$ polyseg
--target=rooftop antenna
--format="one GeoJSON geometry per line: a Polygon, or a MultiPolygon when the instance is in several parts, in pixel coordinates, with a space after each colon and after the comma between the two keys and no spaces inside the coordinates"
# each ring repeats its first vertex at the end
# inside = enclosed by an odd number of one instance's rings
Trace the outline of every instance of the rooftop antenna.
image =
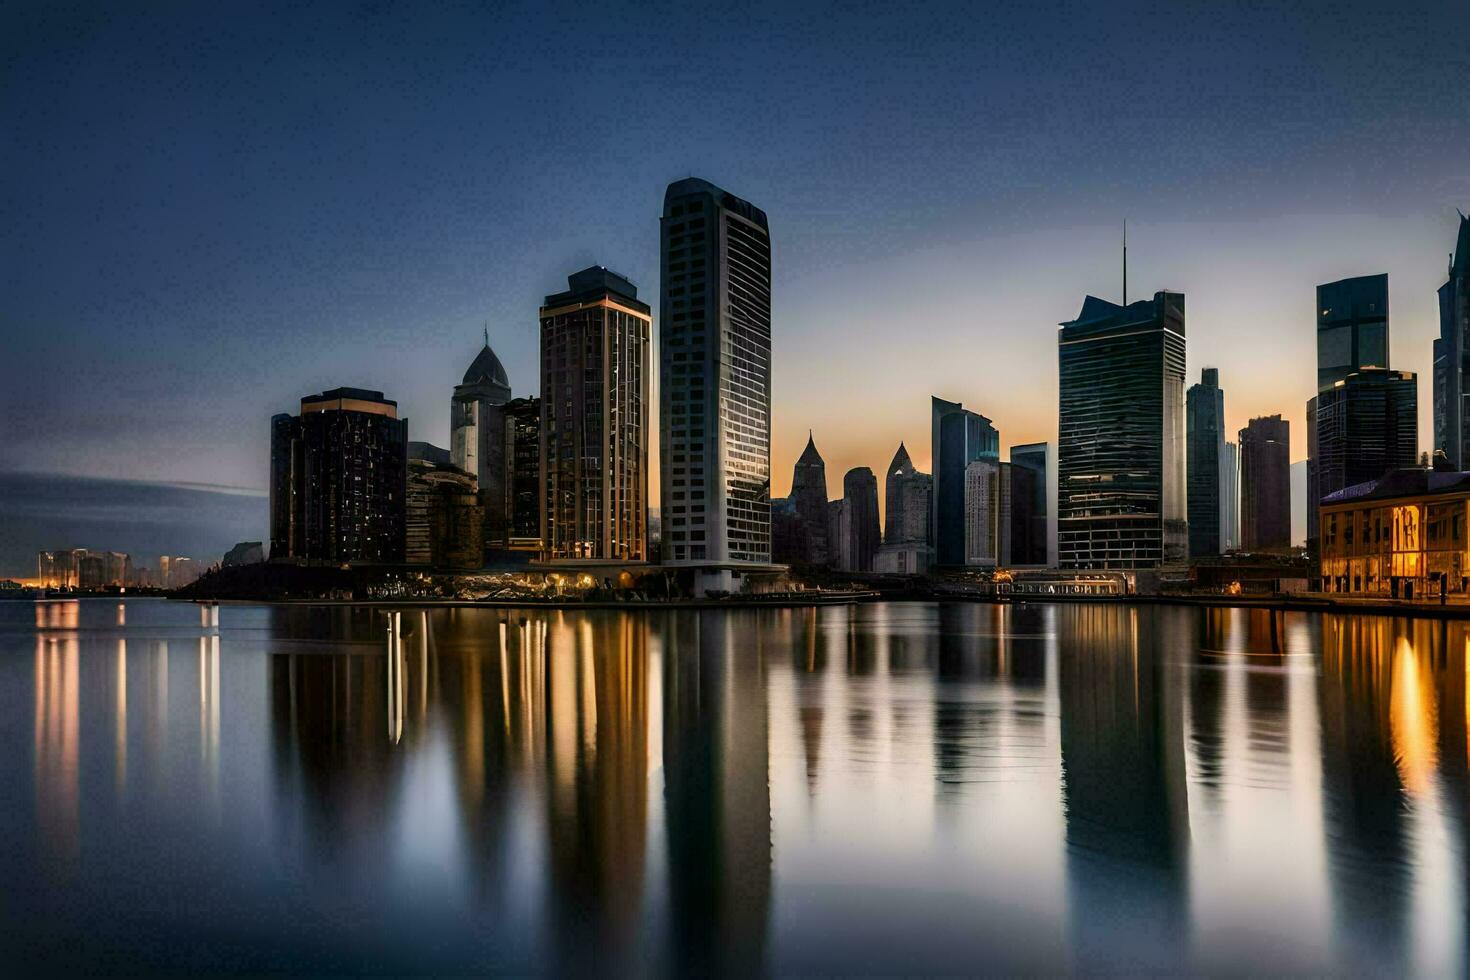
{"type": "Polygon", "coordinates": [[[1123,305],[1125,308],[1128,304],[1127,295],[1127,248],[1126,225],[1126,217],[1123,223],[1122,254],[1122,283],[1123,305]]]}
{"type": "Polygon", "coordinates": [[[488,321],[486,321],[483,329],[484,341],[484,345],[488,348],[488,321]]]}

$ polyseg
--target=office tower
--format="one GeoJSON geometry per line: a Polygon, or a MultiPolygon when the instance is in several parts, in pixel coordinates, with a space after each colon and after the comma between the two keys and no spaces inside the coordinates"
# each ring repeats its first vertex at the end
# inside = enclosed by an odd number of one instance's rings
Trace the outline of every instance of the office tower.
{"type": "Polygon", "coordinates": [[[934,471],[933,520],[935,562],[941,566],[966,564],[966,511],[965,507],[966,469],[970,463],[984,458],[994,462],[999,460],[999,435],[988,418],[964,409],[961,404],[931,397],[931,446],[934,471]]]}
{"type": "MultiPolygon", "coordinates": [[[[1387,274],[1348,278],[1318,286],[1316,296],[1318,392],[1307,404],[1308,444],[1307,475],[1307,536],[1310,543],[1318,537],[1318,503],[1322,497],[1343,488],[1322,475],[1319,459],[1321,395],[1353,375],[1366,370],[1384,370],[1389,367],[1390,331],[1387,274]]],[[[1377,467],[1380,460],[1365,460],[1369,468],[1377,467]]]]}
{"type": "Polygon", "coordinates": [[[885,523],[883,543],[875,563],[876,571],[894,574],[922,574],[927,572],[932,561],[931,533],[933,481],[931,476],[916,470],[902,442],[887,470],[885,482],[885,523]]]}
{"type": "Polygon", "coordinates": [[[505,495],[502,508],[506,521],[507,547],[513,551],[539,552],[541,547],[540,530],[540,440],[542,401],[539,396],[513,399],[500,408],[504,421],[505,495]]]}
{"type": "MultiPolygon", "coordinates": [[[[767,563],[771,560],[770,447],[771,255],[767,216],[757,207],[701,179],[677,180],[667,188],[661,220],[660,428],[662,533],[665,562],[698,564],[767,563]]],[[[712,586],[732,587],[734,571],[726,567],[712,586]]]]}
{"type": "Polygon", "coordinates": [[[879,522],[877,479],[869,467],[859,467],[848,470],[843,480],[846,525],[842,545],[844,559],[840,567],[846,571],[870,572],[875,570],[875,560],[881,541],[879,522]]]}
{"type": "Polygon", "coordinates": [[[157,587],[163,589],[167,589],[171,587],[171,565],[172,561],[170,556],[163,555],[159,559],[159,569],[157,587]]]}
{"type": "MultiPolygon", "coordinates": [[[[1317,501],[1339,490],[1378,479],[1391,470],[1418,465],[1418,441],[1417,376],[1412,372],[1372,369],[1353,374],[1320,393],[1315,400],[1315,460],[1317,501]]],[[[1309,505],[1309,513],[1318,509],[1309,505]]]]}
{"type": "Polygon", "coordinates": [[[833,568],[839,570],[851,570],[852,552],[849,539],[851,531],[851,511],[845,498],[839,498],[828,502],[826,506],[827,513],[826,528],[828,547],[828,564],[833,568]]]}
{"type": "Polygon", "coordinates": [[[996,567],[1000,554],[1000,465],[996,460],[986,458],[972,461],[964,468],[963,501],[964,529],[964,565],[972,567],[996,567]]]}
{"type": "Polygon", "coordinates": [[[1050,468],[1050,446],[1047,442],[1013,446],[1010,451],[1010,463],[1018,472],[1013,475],[1012,507],[1015,515],[1012,564],[1021,565],[1046,566],[1054,561],[1050,544],[1048,472],[1050,468]],[[1020,470],[1025,470],[1027,475],[1021,476],[1020,470]],[[1023,532],[1021,521],[1026,525],[1023,532]]]}
{"type": "Polygon", "coordinates": [[[1000,464],[998,528],[999,534],[999,562],[1006,567],[1021,565],[1044,565],[1046,561],[1044,538],[1037,539],[1038,528],[1044,533],[1045,519],[1043,514],[1038,525],[1036,514],[1036,501],[1039,496],[1044,498],[1044,489],[1038,494],[1038,481],[1044,488],[1044,477],[1031,467],[1015,462],[1013,450],[1012,461],[1000,464]]]}
{"type": "Polygon", "coordinates": [[[1242,549],[1249,552],[1289,550],[1291,543],[1291,517],[1289,423],[1279,415],[1252,419],[1239,433],[1242,534],[1242,549]]]}
{"type": "Polygon", "coordinates": [[[447,570],[471,570],[480,568],[483,562],[484,507],[474,476],[452,465],[415,458],[407,463],[405,522],[405,563],[447,570]]]}
{"type": "MultiPolygon", "coordinates": [[[[404,540],[407,420],[398,418],[396,401],[386,400],[380,391],[343,387],[301,398],[299,416],[275,415],[272,420],[270,506],[271,559],[329,563],[398,563],[403,560],[404,540]]],[[[172,588],[178,588],[176,563],[170,574],[172,588]]]]}
{"type": "Polygon", "coordinates": [[[1438,289],[1440,317],[1440,335],[1434,344],[1434,448],[1445,452],[1452,469],[1459,470],[1470,464],[1470,392],[1467,388],[1467,379],[1470,375],[1470,219],[1461,214],[1455,247],[1450,256],[1447,282],[1438,289]]]}
{"type": "MultiPolygon", "coordinates": [[[[542,416],[541,457],[543,466],[541,536],[546,560],[646,560],[651,311],[629,280],[596,265],[568,276],[568,291],[548,295],[540,311],[542,416]]],[[[681,500],[688,491],[681,481],[671,491],[681,500]]]]}
{"type": "Polygon", "coordinates": [[[474,477],[486,506],[485,538],[488,547],[496,549],[505,547],[506,527],[504,474],[506,469],[504,436],[505,430],[501,409],[512,397],[506,370],[489,345],[487,330],[484,344],[467,369],[460,384],[455,387],[451,402],[451,428],[450,463],[474,477]]]}
{"type": "Polygon", "coordinates": [[[1224,445],[1221,470],[1220,490],[1221,518],[1221,551],[1230,551],[1239,548],[1240,544],[1239,508],[1240,504],[1239,483],[1239,456],[1237,442],[1227,441],[1224,445]]]}
{"type": "Polygon", "coordinates": [[[828,563],[828,496],[824,462],[814,444],[814,440],[809,432],[809,441],[794,467],[790,496],[799,524],[797,545],[799,550],[785,560],[818,565],[828,563]]]}
{"type": "Polygon", "coordinates": [[[1058,559],[1062,569],[1145,569],[1187,558],[1187,535],[1184,436],[1185,296],[1179,293],[1157,292],[1152,299],[1121,306],[1088,295],[1077,319],[1060,324],[1059,344],[1058,559]]]}
{"type": "Polygon", "coordinates": [[[1217,368],[1203,368],[1200,384],[1189,387],[1186,402],[1187,437],[1187,501],[1189,529],[1189,553],[1191,557],[1217,555],[1223,551],[1221,528],[1221,473],[1224,448],[1224,422],[1223,391],[1219,386],[1217,368]]]}

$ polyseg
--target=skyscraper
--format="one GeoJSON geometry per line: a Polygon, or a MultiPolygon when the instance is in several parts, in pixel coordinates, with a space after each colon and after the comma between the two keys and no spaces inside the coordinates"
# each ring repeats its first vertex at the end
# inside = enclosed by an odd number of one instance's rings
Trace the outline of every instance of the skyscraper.
{"type": "Polygon", "coordinates": [[[1470,219],[1461,214],[1455,247],[1450,257],[1447,282],[1438,289],[1440,317],[1440,335],[1434,344],[1434,447],[1445,452],[1453,469],[1460,470],[1470,463],[1470,392],[1467,388],[1467,380],[1470,376],[1470,219]]]}
{"type": "Polygon", "coordinates": [[[966,565],[966,469],[970,463],[984,458],[996,463],[999,458],[999,434],[988,418],[963,408],[961,404],[933,397],[931,401],[931,447],[934,471],[933,520],[935,560],[938,565],[966,565]]]}
{"type": "Polygon", "coordinates": [[[1245,551],[1286,551],[1291,545],[1291,523],[1289,423],[1279,415],[1252,419],[1239,433],[1242,546],[1245,551]]]}
{"type": "Polygon", "coordinates": [[[1223,391],[1219,386],[1217,368],[1202,369],[1201,382],[1189,388],[1186,401],[1187,437],[1187,499],[1189,530],[1189,552],[1191,556],[1219,555],[1223,550],[1221,527],[1221,473],[1224,448],[1224,422],[1223,391]]]}
{"type": "MultiPolygon", "coordinates": [[[[404,558],[407,420],[398,418],[396,401],[386,400],[380,391],[344,387],[301,398],[299,416],[275,415],[272,421],[270,505],[271,559],[331,563],[400,563],[404,558]]],[[[168,573],[177,588],[177,564],[168,573]]]]}
{"type": "Polygon", "coordinates": [[[1239,455],[1237,442],[1227,441],[1224,445],[1224,451],[1222,459],[1220,488],[1221,518],[1221,551],[1230,551],[1240,547],[1240,528],[1239,455]]]}
{"type": "Polygon", "coordinates": [[[1000,562],[1001,464],[993,459],[985,458],[970,462],[964,469],[963,525],[964,565],[971,567],[994,567],[1000,562]]]}
{"type": "Polygon", "coordinates": [[[797,551],[794,555],[783,556],[783,560],[818,565],[829,563],[829,519],[828,496],[824,461],[814,445],[814,439],[809,432],[809,441],[794,467],[790,496],[799,525],[797,532],[797,551]]]}
{"type": "Polygon", "coordinates": [[[1052,562],[1049,520],[1049,494],[1048,479],[1050,448],[1048,442],[1013,446],[1010,451],[1010,461],[1013,467],[1026,470],[1030,475],[1028,480],[1013,475],[1013,483],[1029,494],[1029,503],[1023,506],[1020,492],[1013,492],[1011,503],[1016,518],[1013,545],[1012,564],[1044,566],[1052,562]],[[1023,518],[1030,528],[1022,536],[1019,522],[1023,518]]]}
{"type": "Polygon", "coordinates": [[[1179,293],[1157,292],[1152,299],[1121,306],[1088,295],[1077,319],[1062,324],[1059,336],[1058,559],[1062,569],[1136,569],[1185,560],[1187,553],[1184,426],[1185,296],[1179,293]]]}
{"type": "Polygon", "coordinates": [[[541,548],[540,529],[540,459],[541,397],[514,398],[499,409],[504,420],[506,473],[504,478],[505,496],[503,507],[506,519],[507,546],[510,550],[539,552],[541,548]]]}
{"type": "MultiPolygon", "coordinates": [[[[1417,464],[1417,379],[1413,372],[1389,371],[1390,329],[1387,275],[1377,275],[1344,280],[1317,288],[1319,391],[1307,406],[1309,428],[1307,534],[1309,541],[1317,541],[1320,499],[1346,487],[1376,479],[1393,469],[1417,464]]],[[[1444,346],[1436,344],[1437,356],[1444,346]]]]}
{"type": "Polygon", "coordinates": [[[932,561],[931,532],[933,484],[931,476],[916,470],[902,442],[887,470],[885,481],[885,522],[883,543],[875,563],[876,571],[895,574],[921,574],[927,571],[932,561]]]}
{"type": "Polygon", "coordinates": [[[667,187],[661,220],[660,387],[661,500],[664,561],[670,563],[734,565],[718,571],[712,587],[734,588],[734,571],[740,563],[761,564],[771,561],[770,456],[771,246],[765,212],[704,180],[689,177],[667,187]]]}
{"type": "Polygon", "coordinates": [[[875,561],[881,540],[876,477],[868,466],[850,469],[845,475],[843,482],[844,493],[846,538],[842,546],[846,560],[840,567],[846,571],[870,572],[875,570],[875,561]]]}
{"type": "MultiPolygon", "coordinates": [[[[568,276],[568,291],[547,295],[540,311],[542,412],[541,419],[542,500],[541,521],[542,555],[549,560],[641,561],[646,559],[651,310],[629,280],[598,265],[568,276]]],[[[675,489],[681,499],[686,491],[682,486],[675,489]]]]}
{"type": "Polygon", "coordinates": [[[484,344],[467,369],[451,400],[451,428],[450,463],[474,477],[485,505],[485,538],[489,548],[505,547],[506,524],[504,479],[505,465],[504,425],[500,410],[511,398],[511,389],[505,369],[489,345],[487,332],[484,344]]]}

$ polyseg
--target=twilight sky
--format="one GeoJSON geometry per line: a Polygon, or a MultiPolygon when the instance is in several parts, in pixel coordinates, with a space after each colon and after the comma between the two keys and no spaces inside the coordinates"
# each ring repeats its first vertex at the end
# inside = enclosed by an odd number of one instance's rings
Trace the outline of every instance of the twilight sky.
{"type": "Polygon", "coordinates": [[[775,493],[782,493],[811,426],[836,495],[848,466],[884,467],[901,438],[927,467],[929,394],[958,400],[996,420],[1004,444],[1056,439],[1056,323],[1075,316],[1086,293],[1119,298],[1119,225],[1128,218],[1131,298],[1169,287],[1187,293],[1190,383],[1205,364],[1219,366],[1232,431],[1254,415],[1282,412],[1292,421],[1293,460],[1305,456],[1302,414],[1314,380],[1314,285],[1353,274],[1389,273],[1394,367],[1421,371],[1421,448],[1429,444],[1430,347],[1457,207],[1470,207],[1470,3],[1417,2],[801,4],[498,4],[329,5],[12,3],[0,11],[0,469],[263,488],[270,415],[327,386],[382,388],[410,419],[410,437],[447,445],[448,399],[487,326],[518,395],[535,391],[538,303],[594,261],[628,274],[657,308],[658,213],[667,181],[699,174],[766,209],[775,248],[775,493]]]}

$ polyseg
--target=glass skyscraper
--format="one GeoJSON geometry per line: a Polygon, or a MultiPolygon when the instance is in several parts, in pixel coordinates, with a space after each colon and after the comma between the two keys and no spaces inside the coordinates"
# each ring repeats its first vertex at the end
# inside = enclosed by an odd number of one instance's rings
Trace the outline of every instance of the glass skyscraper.
{"type": "Polygon", "coordinates": [[[771,561],[770,453],[771,250],[767,218],[762,210],[706,181],[691,177],[668,186],[661,219],[660,396],[662,547],[665,563],[701,565],[765,564],[771,561]]]}
{"type": "Polygon", "coordinates": [[[1218,369],[1203,368],[1200,383],[1189,388],[1186,401],[1187,435],[1187,507],[1189,527],[1189,555],[1194,556],[1219,555],[1223,550],[1221,519],[1222,515],[1221,476],[1224,454],[1224,422],[1223,391],[1218,384],[1218,369]]]}
{"type": "Polygon", "coordinates": [[[1434,446],[1445,453],[1453,469],[1461,470],[1470,463],[1470,393],[1467,389],[1467,380],[1470,376],[1470,218],[1461,215],[1455,248],[1450,260],[1447,282],[1438,289],[1440,316],[1440,336],[1434,343],[1433,413],[1434,421],[1434,446]]]}
{"type": "Polygon", "coordinates": [[[1121,306],[1088,295],[1077,319],[1060,324],[1059,343],[1058,557],[1063,569],[1141,569],[1186,560],[1188,543],[1185,476],[1184,376],[1186,348],[1184,294],[1158,291],[1152,299],[1121,306]]]}
{"type": "Polygon", "coordinates": [[[1018,517],[1012,544],[1012,563],[1019,565],[1047,566],[1053,559],[1050,545],[1048,472],[1051,466],[1049,459],[1051,452],[1047,442],[1011,446],[1010,462],[1014,468],[1030,471],[1030,480],[1014,476],[1013,482],[1029,491],[1029,501],[1022,501],[1019,494],[1013,495],[1012,506],[1018,517]],[[1023,535],[1020,525],[1022,518],[1030,526],[1023,535]]]}
{"type": "Polygon", "coordinates": [[[1254,418],[1239,433],[1241,521],[1242,549],[1248,551],[1286,551],[1291,545],[1291,512],[1289,423],[1279,415],[1254,418]]]}
{"type": "Polygon", "coordinates": [[[988,418],[963,408],[961,404],[933,397],[931,401],[931,446],[934,483],[933,517],[935,560],[938,565],[960,566],[966,564],[966,517],[965,504],[966,486],[965,471],[969,464],[982,459],[999,462],[999,434],[988,418]]]}

